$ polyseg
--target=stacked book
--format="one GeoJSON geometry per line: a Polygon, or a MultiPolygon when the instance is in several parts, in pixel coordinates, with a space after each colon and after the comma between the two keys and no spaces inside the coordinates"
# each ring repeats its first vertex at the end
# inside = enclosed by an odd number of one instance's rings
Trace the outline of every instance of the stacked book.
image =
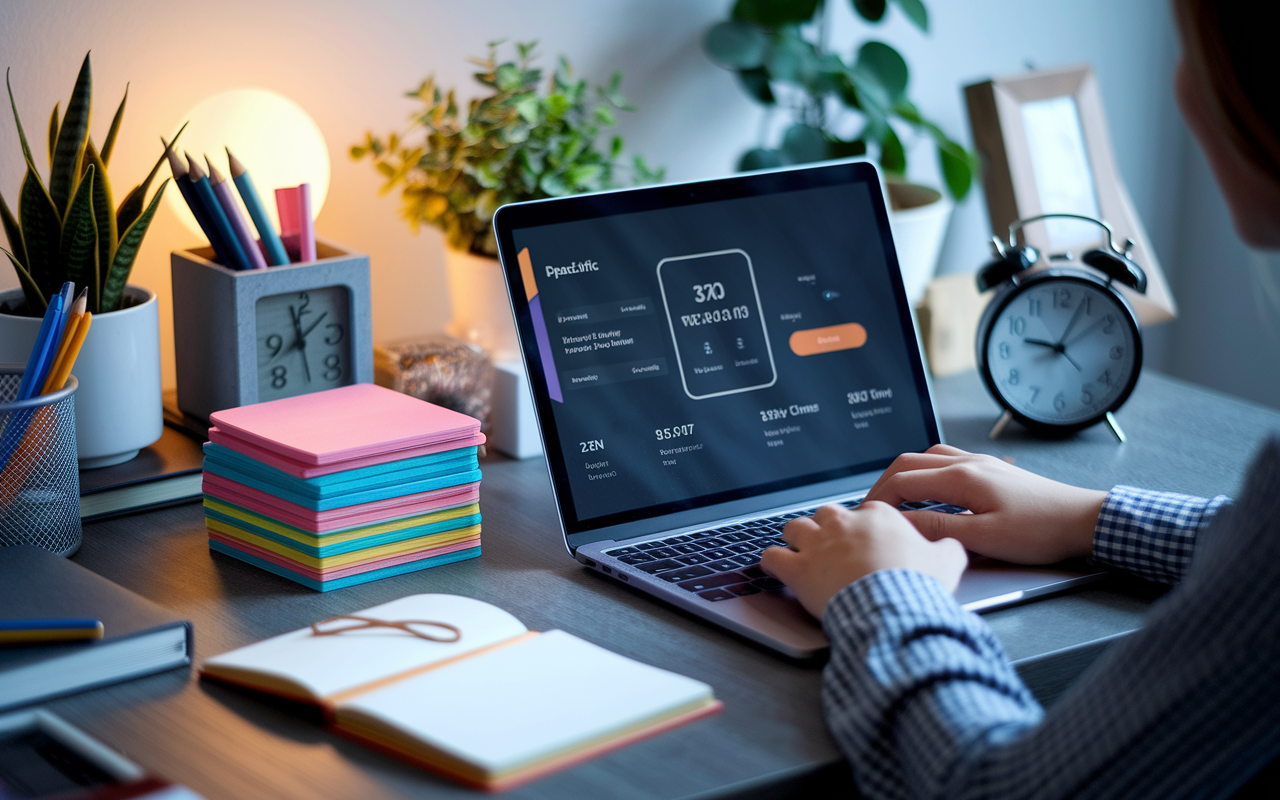
{"type": "Polygon", "coordinates": [[[476,448],[485,441],[477,419],[375,385],[360,384],[213,413],[204,460],[203,486],[206,523],[210,548],[322,592],[475,557],[480,555],[479,471],[476,448]]]}

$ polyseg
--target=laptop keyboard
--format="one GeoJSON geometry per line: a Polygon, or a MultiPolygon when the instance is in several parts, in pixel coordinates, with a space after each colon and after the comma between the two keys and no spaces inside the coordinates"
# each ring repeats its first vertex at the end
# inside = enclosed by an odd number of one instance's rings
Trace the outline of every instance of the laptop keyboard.
{"type": "MultiPolygon", "coordinates": [[[[758,565],[762,551],[771,546],[787,546],[782,537],[782,527],[792,519],[810,515],[813,511],[796,511],[785,514],[608,550],[604,553],[623,563],[662,579],[711,602],[782,589],[783,583],[765,574],[758,565]]],[[[899,506],[900,510],[927,510],[952,514],[965,512],[963,507],[932,501],[912,501],[899,506]]],[[[861,499],[842,502],[845,507],[854,508],[861,504],[861,499]]]]}

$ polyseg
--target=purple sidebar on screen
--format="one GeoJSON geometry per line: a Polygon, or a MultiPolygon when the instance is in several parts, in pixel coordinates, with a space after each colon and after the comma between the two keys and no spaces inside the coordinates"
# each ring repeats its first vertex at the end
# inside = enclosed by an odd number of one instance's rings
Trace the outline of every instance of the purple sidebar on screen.
{"type": "Polygon", "coordinates": [[[547,329],[541,308],[540,296],[535,296],[529,303],[536,339],[549,395],[553,400],[563,403],[563,397],[552,355],[547,329]]]}

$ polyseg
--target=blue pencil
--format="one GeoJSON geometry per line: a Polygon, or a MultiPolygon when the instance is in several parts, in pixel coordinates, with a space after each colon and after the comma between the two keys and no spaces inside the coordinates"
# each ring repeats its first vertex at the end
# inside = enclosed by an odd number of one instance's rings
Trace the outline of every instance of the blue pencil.
{"type": "Polygon", "coordinates": [[[63,293],[57,293],[51,300],[42,321],[32,353],[25,368],[16,399],[20,401],[30,399],[38,389],[43,386],[43,382],[36,379],[42,374],[47,375],[49,363],[56,352],[61,331],[58,325],[62,318],[64,303],[63,293]]]}
{"type": "Polygon", "coordinates": [[[231,176],[248,211],[266,251],[267,258],[272,266],[287,265],[291,262],[278,234],[272,225],[253,182],[245,167],[227,148],[227,152],[231,176]]]}
{"type": "Polygon", "coordinates": [[[234,233],[233,229],[213,191],[210,181],[197,161],[187,154],[189,175],[195,195],[204,206],[214,228],[225,243],[231,262],[225,266],[238,270],[250,269],[252,265],[234,233]]]}
{"type": "Polygon", "coordinates": [[[47,379],[55,364],[57,355],[60,350],[71,308],[74,302],[75,286],[74,282],[69,281],[64,283],[60,294],[62,298],[62,310],[55,324],[55,328],[51,343],[52,349],[50,356],[47,360],[41,373],[35,377],[36,382],[32,387],[32,397],[39,395],[47,379]]]}
{"type": "Polygon", "coordinates": [[[205,234],[218,260],[230,267],[232,263],[226,246],[219,236],[201,202],[196,196],[186,166],[178,155],[166,143],[167,152],[174,181],[201,229],[205,234]]]}

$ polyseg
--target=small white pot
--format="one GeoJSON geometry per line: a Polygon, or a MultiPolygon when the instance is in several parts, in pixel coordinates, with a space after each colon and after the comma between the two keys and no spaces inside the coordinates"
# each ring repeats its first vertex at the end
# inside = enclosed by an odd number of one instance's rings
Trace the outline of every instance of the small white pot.
{"type": "Polygon", "coordinates": [[[487,351],[495,362],[520,358],[516,330],[502,269],[499,260],[445,247],[445,257],[454,317],[445,328],[448,333],[456,338],[479,345],[487,351]]]}
{"type": "Polygon", "coordinates": [[[954,207],[953,202],[937,190],[916,184],[889,182],[887,186],[893,208],[889,212],[889,220],[902,273],[907,298],[913,307],[922,300],[926,289],[936,270],[951,213],[954,207]]]}
{"type": "MultiPolygon", "coordinates": [[[[75,402],[77,445],[80,469],[89,469],[122,463],[135,457],[140,449],[157,442],[163,431],[158,305],[156,293],[141,287],[127,286],[124,293],[138,304],[118,311],[93,315],[90,329],[72,372],[80,383],[75,402]]],[[[38,335],[41,319],[0,314],[0,363],[25,364],[38,335]]],[[[0,293],[0,301],[21,299],[21,289],[0,293]]]]}

